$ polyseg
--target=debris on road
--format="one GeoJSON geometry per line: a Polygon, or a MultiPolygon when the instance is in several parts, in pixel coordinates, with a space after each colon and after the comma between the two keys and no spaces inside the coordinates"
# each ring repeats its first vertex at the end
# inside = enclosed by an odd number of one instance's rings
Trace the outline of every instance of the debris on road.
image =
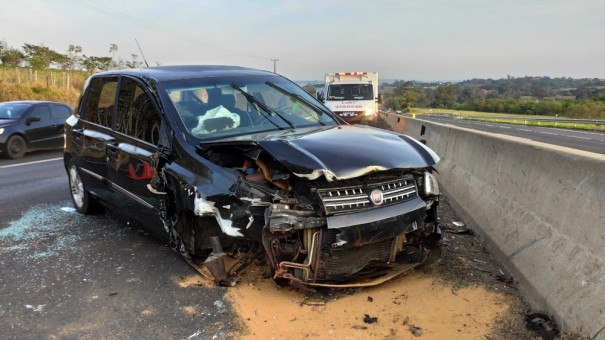
{"type": "Polygon", "coordinates": [[[376,317],[372,317],[367,314],[363,314],[365,315],[363,320],[364,322],[369,324],[376,323],[378,318],[376,317]]]}
{"type": "Polygon", "coordinates": [[[420,337],[422,334],[422,328],[412,325],[410,325],[409,328],[410,332],[416,337],[420,337]]]}
{"type": "Polygon", "coordinates": [[[534,331],[540,335],[544,340],[550,340],[554,339],[558,336],[560,332],[555,322],[551,318],[544,314],[540,313],[528,313],[526,316],[526,324],[529,329],[534,331]]]}

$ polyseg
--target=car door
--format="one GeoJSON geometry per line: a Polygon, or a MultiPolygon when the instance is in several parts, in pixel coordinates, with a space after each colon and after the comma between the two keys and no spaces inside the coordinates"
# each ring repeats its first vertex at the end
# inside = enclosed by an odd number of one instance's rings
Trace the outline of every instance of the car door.
{"type": "Polygon", "coordinates": [[[162,196],[151,192],[147,187],[156,174],[155,163],[153,157],[157,150],[161,119],[155,100],[147,93],[143,84],[132,78],[122,76],[118,93],[114,141],[107,146],[107,176],[113,187],[115,193],[121,195],[120,204],[120,210],[126,213],[144,227],[148,227],[149,231],[157,235],[166,235],[159,216],[162,196]]]}
{"type": "Polygon", "coordinates": [[[49,104],[50,111],[51,115],[52,125],[51,123],[52,132],[51,132],[54,137],[51,141],[51,147],[56,148],[64,146],[64,133],[65,131],[64,126],[66,119],[70,116],[72,111],[71,108],[65,105],[55,104],[49,104]]]}
{"type": "Polygon", "coordinates": [[[29,111],[23,118],[24,120],[24,129],[29,148],[35,149],[42,148],[49,148],[53,147],[53,139],[54,137],[53,132],[51,116],[49,106],[46,104],[37,104],[31,107],[29,111]]]}
{"type": "Polygon", "coordinates": [[[106,161],[107,145],[114,141],[112,126],[118,82],[118,77],[98,77],[92,78],[85,94],[84,100],[79,113],[79,118],[72,131],[71,146],[78,157],[74,157],[77,166],[80,171],[80,176],[86,188],[96,196],[107,201],[111,200],[112,194],[106,178],[106,161]]]}

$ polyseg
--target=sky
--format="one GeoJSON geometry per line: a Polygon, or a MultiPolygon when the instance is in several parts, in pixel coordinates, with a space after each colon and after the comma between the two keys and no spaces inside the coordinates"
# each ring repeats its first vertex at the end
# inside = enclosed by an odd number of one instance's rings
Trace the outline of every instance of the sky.
{"type": "Polygon", "coordinates": [[[43,45],[65,54],[70,44],[82,46],[83,54],[90,56],[112,56],[108,49],[112,43],[119,47],[115,58],[132,59],[131,54],[141,55],[136,40],[150,66],[161,65],[209,64],[235,65],[272,70],[294,80],[323,80],[325,73],[363,71],[379,73],[380,78],[425,81],[458,81],[475,78],[499,78],[531,76],[586,78],[605,78],[605,0],[366,0],[362,1],[352,0],[145,0],[0,0],[0,37],[9,47],[20,48],[25,43],[43,45]]]}

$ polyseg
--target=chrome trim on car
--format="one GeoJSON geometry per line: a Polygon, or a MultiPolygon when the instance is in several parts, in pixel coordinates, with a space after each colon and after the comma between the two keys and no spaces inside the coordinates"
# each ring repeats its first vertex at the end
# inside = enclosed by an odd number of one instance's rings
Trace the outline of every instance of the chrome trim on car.
{"type": "Polygon", "coordinates": [[[150,204],[136,195],[127,190],[115,183],[110,181],[103,177],[89,170],[82,168],[80,168],[80,170],[94,177],[99,180],[109,183],[112,188],[114,188],[134,200],[138,203],[141,204],[150,209],[155,209],[153,205],[150,204]]]}
{"type": "Polygon", "coordinates": [[[388,205],[403,202],[418,196],[415,180],[410,174],[403,177],[392,180],[364,185],[360,184],[355,186],[351,186],[332,188],[325,188],[317,189],[327,214],[335,214],[356,212],[362,210],[375,208],[377,206],[371,203],[370,195],[373,190],[378,190],[382,192],[383,198],[382,205],[388,205]]]}
{"type": "Polygon", "coordinates": [[[426,203],[418,197],[414,199],[398,204],[387,206],[365,211],[359,212],[355,214],[345,214],[327,217],[326,220],[328,229],[343,228],[380,221],[409,213],[421,209],[426,209],[426,203]]]}

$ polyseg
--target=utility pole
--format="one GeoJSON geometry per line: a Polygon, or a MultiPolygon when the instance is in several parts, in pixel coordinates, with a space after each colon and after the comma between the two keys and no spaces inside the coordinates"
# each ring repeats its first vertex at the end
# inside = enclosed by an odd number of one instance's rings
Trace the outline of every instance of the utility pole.
{"type": "Polygon", "coordinates": [[[271,59],[269,60],[273,61],[273,67],[274,65],[273,69],[273,72],[276,73],[276,62],[280,60],[278,59],[271,59]]]}

